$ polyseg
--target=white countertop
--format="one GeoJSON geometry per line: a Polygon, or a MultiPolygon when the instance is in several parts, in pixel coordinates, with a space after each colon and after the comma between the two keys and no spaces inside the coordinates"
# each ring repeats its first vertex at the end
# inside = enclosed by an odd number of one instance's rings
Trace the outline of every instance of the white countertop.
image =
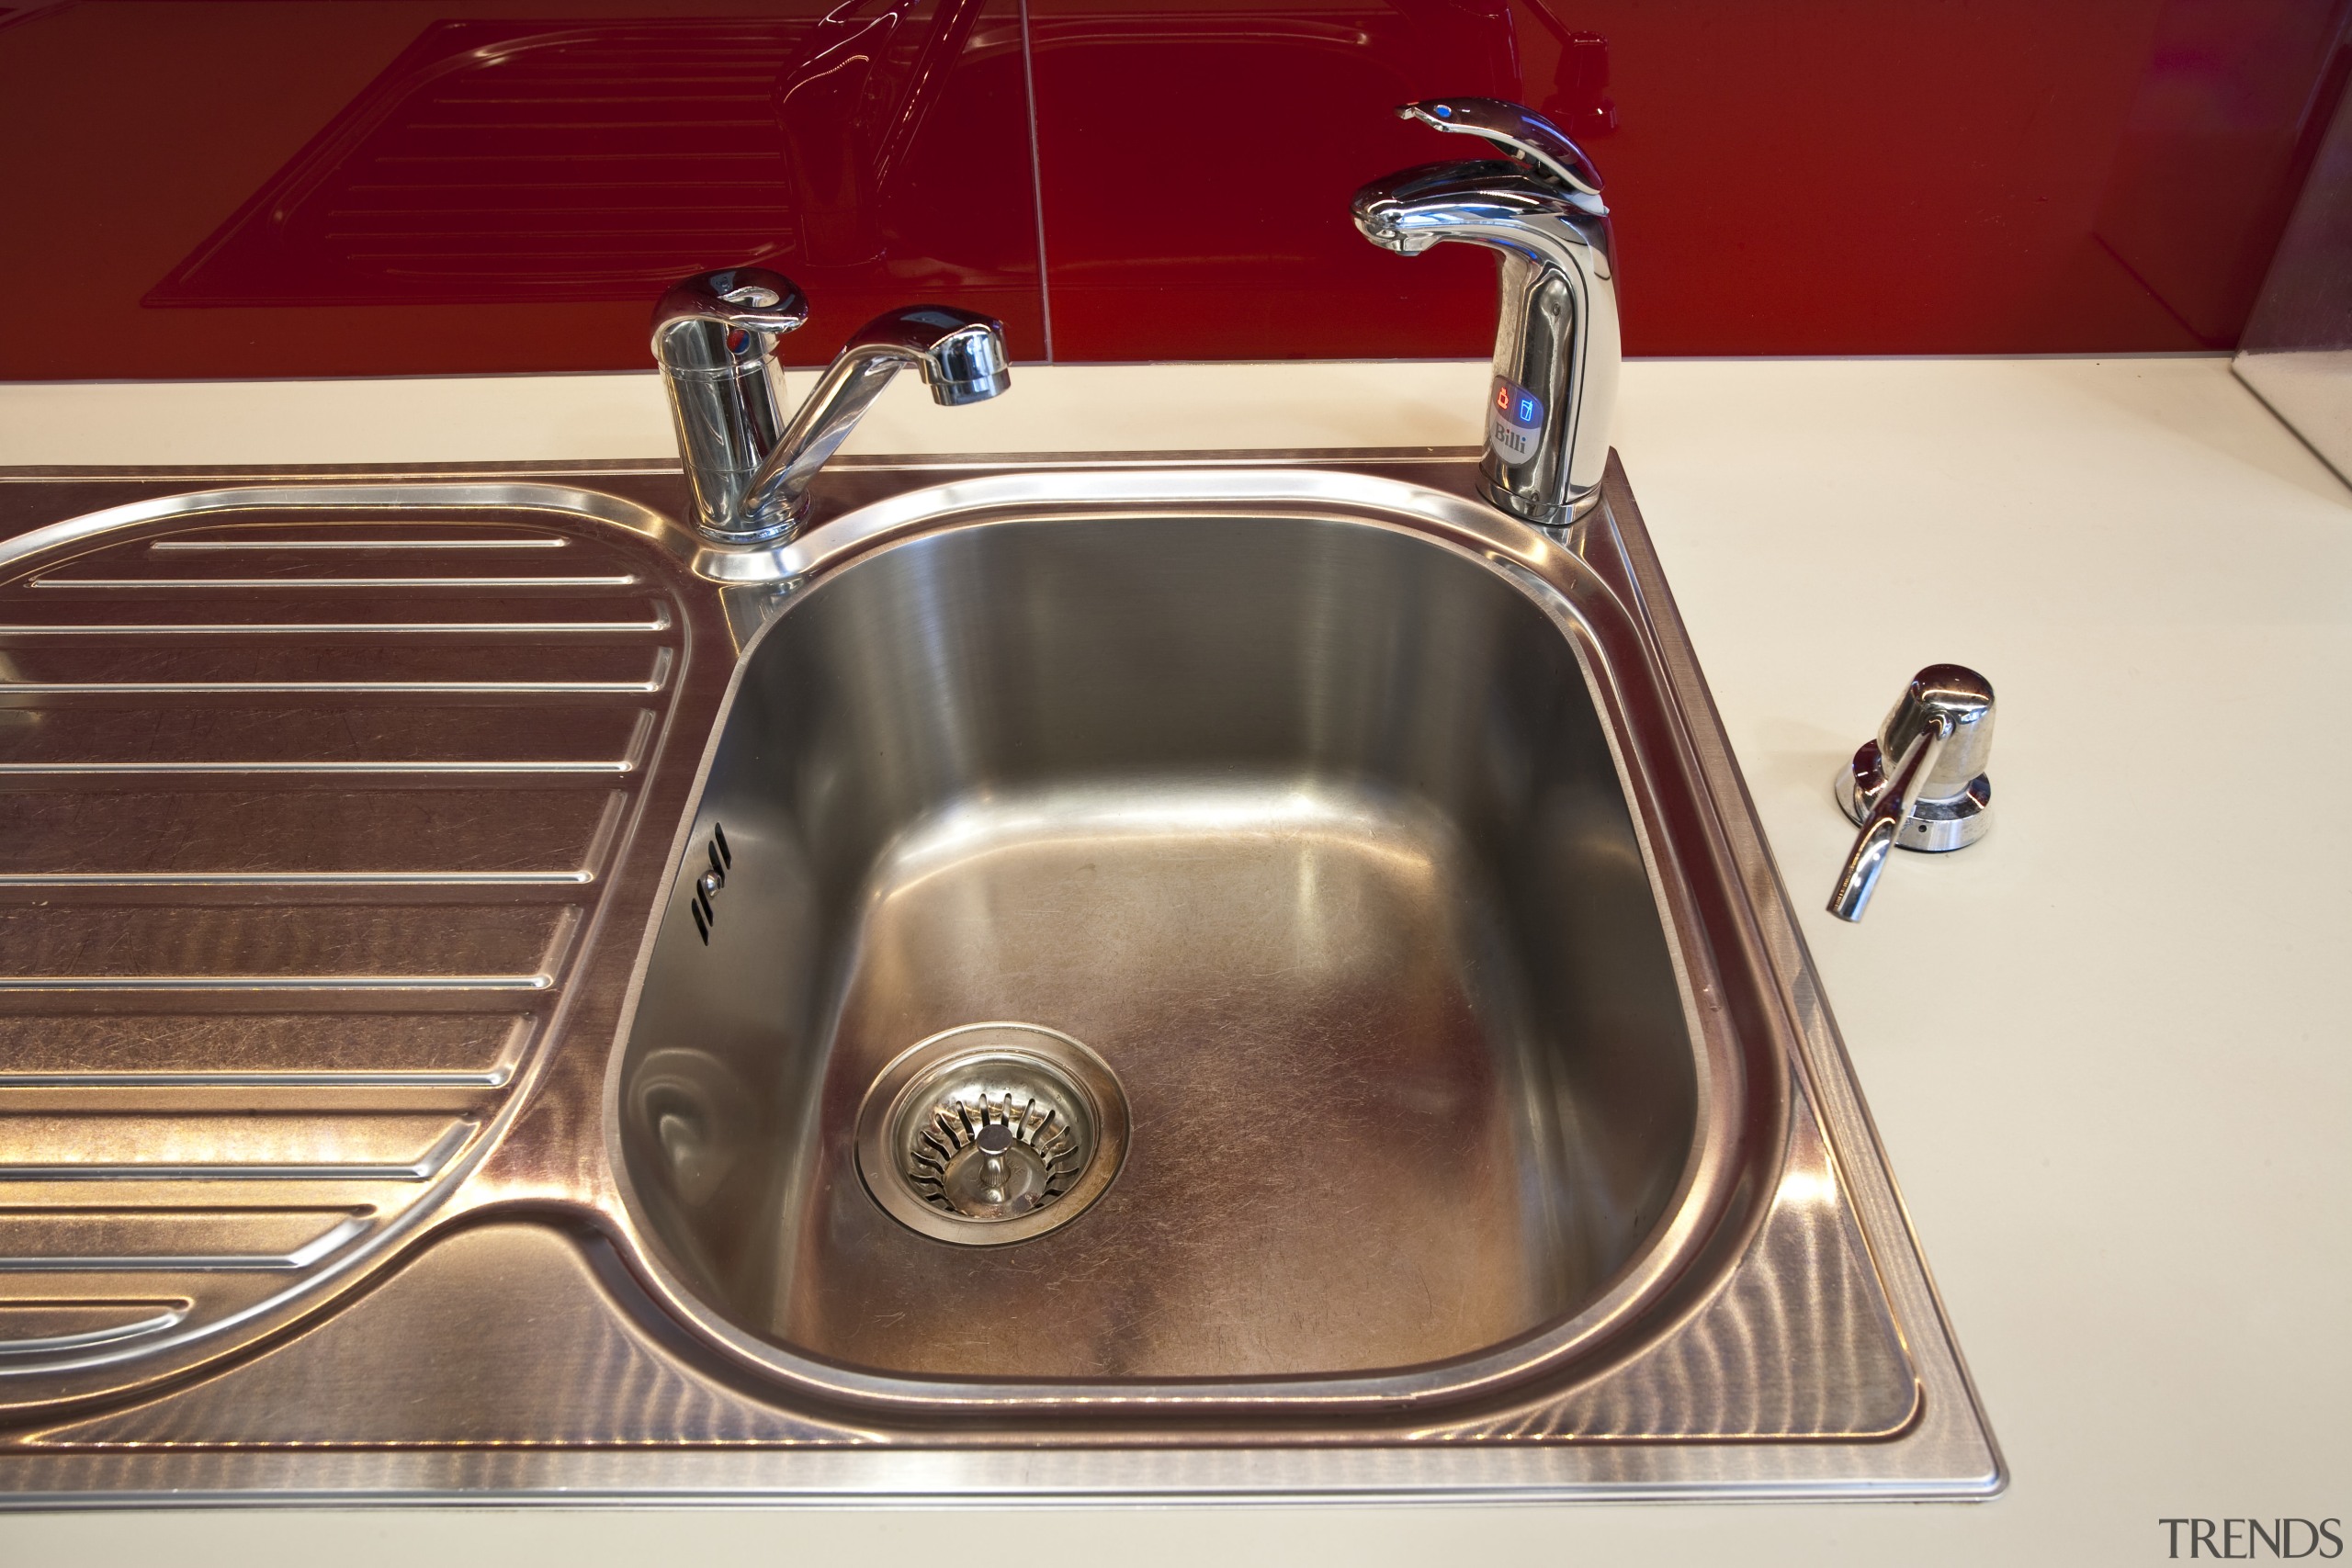
{"type": "MultiPolygon", "coordinates": [[[[1733,739],[2014,1480],[2005,1497],[1981,1505],[1207,1508],[1056,1513],[1024,1527],[1069,1561],[1106,1551],[1120,1568],[1267,1562],[2011,1564],[2165,1561],[2165,1517],[2352,1517],[2352,1046],[2338,978],[2352,946],[2352,820],[2328,784],[2352,773],[2352,494],[2211,357],[2115,359],[1637,362],[1626,367],[1616,439],[1733,739]],[[2000,692],[1996,832],[1964,855],[1897,857],[1864,924],[1846,928],[1819,910],[1851,830],[1830,804],[1826,781],[1917,666],[1947,659],[1983,669],[2000,692]]],[[[651,376],[0,388],[0,465],[433,461],[658,456],[669,434],[651,376]]],[[[932,1512],[439,1512],[0,1515],[0,1556],[12,1562],[904,1562],[954,1555],[991,1517],[932,1512]]],[[[1483,364],[1020,369],[1013,397],[944,412],[897,388],[852,449],[938,451],[1466,444],[1476,439],[1483,364]]]]}

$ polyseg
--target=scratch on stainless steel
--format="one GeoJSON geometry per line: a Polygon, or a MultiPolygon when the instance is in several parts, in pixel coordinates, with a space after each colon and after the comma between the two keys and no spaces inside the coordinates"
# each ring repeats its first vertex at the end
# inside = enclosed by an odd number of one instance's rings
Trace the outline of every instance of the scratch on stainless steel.
{"type": "Polygon", "coordinates": [[[146,1337],[168,1330],[184,1318],[188,1303],[174,1298],[83,1300],[50,1299],[0,1303],[0,1355],[43,1355],[61,1350],[85,1348],[124,1339],[146,1337]]]}
{"type": "Polygon", "coordinates": [[[390,552],[469,549],[511,551],[565,548],[571,542],[561,537],[522,535],[487,535],[476,537],[407,537],[380,530],[343,538],[238,538],[207,539],[172,538],[154,541],[148,546],[150,552],[279,552],[307,550],[390,552]]]}
{"type": "Polygon", "coordinates": [[[728,914],[704,939],[682,891],[654,946],[621,1071],[622,1146],[644,1226],[682,1276],[674,1304],[725,1345],[811,1395],[920,1418],[1004,1408],[1006,1380],[1069,1380],[1023,1392],[1023,1413],[1378,1411],[1385,1418],[1565,1371],[1699,1280],[1692,1265],[1755,1224],[1741,1174],[1777,1154],[1782,1067],[1697,1002],[1719,987],[1656,788],[1671,757],[1617,758],[1673,742],[1639,720],[1639,648],[1593,574],[1537,532],[1459,498],[1336,475],[1172,476],[1051,500],[988,479],[945,487],[931,527],[903,533],[889,504],[809,535],[807,582],[748,656],[698,812],[737,845],[728,914]],[[1008,1017],[1046,1024],[1094,1045],[1125,1087],[1135,1130],[1125,1173],[1083,1219],[1012,1248],[943,1257],[842,1180],[865,1086],[907,1043],[964,1022],[1008,1017]],[[1486,564],[1516,562],[1552,596],[1545,604],[1486,564]],[[1257,489],[1248,510],[1215,508],[1240,481],[1257,489]]]}
{"type": "Polygon", "coordinates": [[[28,579],[27,586],[38,589],[102,589],[121,592],[174,591],[267,591],[312,592],[340,589],[398,589],[438,592],[481,589],[537,592],[557,588],[625,588],[638,584],[635,575],[560,576],[536,574],[492,577],[451,576],[253,578],[207,577],[169,578],[155,576],[115,578],[70,578],[43,575],[28,579]]]}
{"type": "Polygon", "coordinates": [[[1390,455],[1361,463],[842,465],[813,527],[786,548],[719,552],[684,538],[676,473],[418,487],[461,504],[353,513],[329,475],[244,488],[227,518],[189,508],[171,478],[10,483],[39,501],[42,556],[0,542],[0,564],[138,546],[84,575],[258,577],[636,573],[640,584],[518,603],[503,592],[238,591],[233,612],[180,591],[0,592],[1,682],[142,690],[0,693],[0,758],[82,770],[0,775],[0,908],[123,909],[150,923],[111,944],[86,920],[33,939],[29,977],[277,976],[287,991],[0,992],[1,1153],[19,1166],[426,1164],[451,1130],[479,1127],[436,1177],[338,1183],[262,1176],[0,1181],[0,1369],[112,1357],[108,1397],[59,1385],[0,1426],[0,1492],[16,1502],[560,1498],[964,1502],[1990,1495],[2003,1475],[1622,472],[1575,531],[1552,538],[1475,503],[1473,462],[1390,455]],[[1115,1068],[1135,1109],[1129,1166],[1097,1205],[1057,1233],[1001,1248],[951,1248],[900,1230],[865,1198],[844,1139],[880,1063],[944,1028],[1007,1017],[1069,1031],[1115,1068]],[[246,699],[180,686],[262,682],[666,683],[660,692],[270,692],[277,724],[198,721],[246,699]],[[1001,1322],[890,1323],[892,1280],[971,1299],[989,1259],[1037,1270],[990,1306],[1049,1346],[1020,1346],[1001,1322]],[[309,989],[387,975],[408,951],[543,989],[309,989]],[[733,852],[705,949],[686,908],[717,823],[733,852]],[[399,761],[474,770],[296,775],[282,765],[399,761]],[[1204,1182],[1232,1246],[1167,1206],[1204,1182]],[[52,725],[93,711],[130,716],[153,740],[52,725]],[[236,914],[215,942],[170,921],[191,906],[236,914]],[[286,551],[143,547],[251,539],[266,518],[286,551]],[[90,764],[157,761],[166,748],[209,768],[113,774],[90,764]],[[163,1354],[218,1318],[217,1299],[245,1317],[189,1354],[163,1354]],[[821,1234],[833,1222],[897,1235],[865,1255],[821,1234]],[[270,909],[347,921],[307,946],[270,909]],[[1232,1290],[1254,1247],[1298,1266],[1232,1290]],[[409,731],[419,709],[514,721],[409,731]],[[1050,1331],[1021,1303],[1061,1271],[1050,1331]],[[508,561],[476,539],[561,538],[508,561]],[[167,639],[88,630],[166,620],[167,639]],[[303,713],[351,712],[338,742],[303,713]]]}
{"type": "Polygon", "coordinates": [[[1841,1199],[1870,1249],[1888,1310],[1903,1335],[1919,1381],[1920,1415],[1903,1438],[1904,1463],[1879,1472],[1883,1493],[1895,1476],[1939,1476],[1942,1495],[1992,1496],[2007,1486],[2007,1468],[1938,1292],[1800,929],[1789,896],[1659,562],[1623,472],[1613,460],[1608,504],[1578,525],[1573,543],[1624,594],[1648,636],[1710,798],[1722,856],[1743,884],[1751,961],[1772,978],[1792,1075],[1825,1134],[1841,1199]]]}
{"type": "MultiPolygon", "coordinates": [[[[885,1442],[886,1432],[790,1415],[745,1399],[622,1306],[632,1298],[603,1243],[539,1226],[495,1225],[466,1230],[424,1252],[381,1289],[243,1371],[131,1410],[42,1427],[23,1439],[32,1447],[449,1444],[453,1406],[469,1442],[603,1444],[672,1448],[885,1442]],[[512,1310],[517,1299],[534,1303],[527,1320],[512,1310]]],[[[1451,1443],[1579,1443],[1898,1435],[1916,1416],[1917,1386],[1809,1112],[1799,1119],[1756,1265],[1703,1306],[1686,1328],[1650,1346],[1606,1378],[1497,1416],[1429,1427],[1412,1438],[1451,1443]],[[1773,1375],[1797,1363],[1824,1370],[1811,1381],[1773,1375]],[[1784,1300],[1791,1289],[1821,1310],[1791,1314],[1784,1300]],[[1754,1399],[1743,1411],[1727,1408],[1726,1388],[1754,1399]]]]}
{"type": "Polygon", "coordinates": [[[133,1409],[42,1427],[25,1436],[28,1446],[54,1448],[421,1445],[782,1445],[856,1439],[855,1430],[804,1419],[751,1399],[680,1355],[674,1332],[616,1309],[613,1298],[628,1294],[625,1274],[605,1244],[534,1224],[470,1225],[424,1249],[378,1289],[241,1371],[133,1409]]]}
{"type": "Polygon", "coordinates": [[[1747,1264],[1677,1331],[1656,1341],[1620,1369],[1562,1397],[1534,1401],[1487,1420],[1463,1424],[1436,1434],[1453,1441],[1528,1440],[1638,1441],[1704,1436],[1717,1440],[1896,1436],[1918,1416],[1919,1387],[1852,1216],[1838,1198],[1836,1175],[1809,1105],[1801,1104],[1766,1224],[1747,1264]],[[1804,1379],[1774,1375],[1771,1368],[1808,1367],[1804,1379]],[[1787,1311],[1791,1299],[1808,1303],[1807,1312],[1787,1311]]]}
{"type": "Polygon", "coordinates": [[[560,486],[381,485],[226,489],[138,501],[22,532],[0,547],[0,1409],[121,1392],[230,1352],[353,1282],[444,1204],[506,1126],[562,1016],[616,860],[631,839],[687,649],[681,564],[651,512],[560,486]],[[66,1303],[141,1302],[77,1330],[66,1303]]]}

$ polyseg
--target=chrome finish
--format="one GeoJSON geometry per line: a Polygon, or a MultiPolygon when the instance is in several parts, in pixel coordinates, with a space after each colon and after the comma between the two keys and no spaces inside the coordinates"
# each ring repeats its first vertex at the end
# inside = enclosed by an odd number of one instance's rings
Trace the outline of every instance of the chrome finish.
{"type": "Polygon", "coordinates": [[[788,540],[804,525],[808,485],[899,369],[916,367],[939,404],[959,406],[989,399],[1007,389],[1010,375],[1001,322],[948,306],[917,306],[886,312],[855,333],[787,425],[781,413],[781,372],[775,360],[776,339],[806,321],[808,302],[791,281],[765,268],[740,267],[699,275],[676,283],[656,305],[652,332],[653,349],[668,391],[680,449],[694,495],[696,525],[714,543],[737,547],[788,540]]]}
{"type": "Polygon", "coordinates": [[[1480,493],[1495,506],[1542,527],[1565,527],[1596,503],[1604,472],[1621,354],[1611,231],[1599,175],[1576,144],[1533,112],[1499,99],[1457,98],[1405,105],[1396,112],[1441,130],[1476,135],[1510,156],[1507,160],[1439,164],[1408,170],[1362,188],[1351,204],[1356,226],[1375,245],[1410,256],[1445,241],[1476,243],[1498,251],[1499,311],[1480,493]]]}
{"type": "Polygon", "coordinates": [[[790,537],[806,515],[808,486],[895,376],[902,369],[916,367],[939,405],[961,406],[991,399],[1010,387],[1010,372],[999,321],[949,307],[922,306],[887,312],[852,336],[746,486],[742,504],[747,528],[728,541],[747,544],[790,537]]]}
{"type": "Polygon", "coordinates": [[[856,1125],[856,1165],[868,1191],[887,1213],[922,1235],[968,1246],[994,1246],[1026,1240],[1073,1221],[1107,1189],[1125,1156],[1129,1124],[1126,1100],[1108,1065],[1080,1043],[1056,1031],[1018,1023],[985,1023],[949,1030],[911,1048],[888,1065],[868,1091],[856,1125]]]}
{"type": "Polygon", "coordinates": [[[769,536],[787,531],[790,520],[753,518],[745,502],[752,480],[783,439],[782,372],[774,356],[777,339],[806,322],[808,300],[789,279],[764,268],[738,266],[683,279],[664,294],[653,312],[651,343],[667,390],[680,452],[693,495],[695,525],[707,536],[720,543],[769,536]]]}
{"type": "Polygon", "coordinates": [[[1991,829],[1991,786],[1985,772],[1993,736],[1994,699],[1990,684],[1983,676],[1958,665],[1939,664],[1919,671],[1889,713],[1877,736],[1864,743],[1833,782],[1833,795],[1861,829],[1832,891],[1828,911],[1849,922],[1862,919],[1891,849],[1942,853],[1973,844],[1991,829]]]}
{"type": "Polygon", "coordinates": [[[1599,197],[1603,180],[1579,148],[1548,121],[1522,106],[1496,99],[1463,98],[1405,105],[1396,111],[1400,118],[1411,118],[1436,130],[1470,134],[1532,162],[1543,174],[1580,195],[1599,197]]]}
{"type": "MultiPolygon", "coordinates": [[[[0,695],[0,759],[284,761],[326,705],[350,737],[390,736],[385,715],[486,715],[425,760],[628,758],[621,775],[20,782],[0,869],[17,875],[425,872],[434,885],[0,884],[0,974],[384,976],[538,974],[543,991],[0,993],[0,1164],[41,1174],[0,1184],[0,1493],[22,1502],[427,1496],[746,1500],[1984,1495],[2001,1473],[1679,623],[1622,479],[1576,528],[1547,536],[1473,501],[1466,462],[1354,466],[845,468],[849,513],[775,550],[700,550],[643,501],[531,485],[488,515],[438,504],[490,486],[317,486],[102,506],[131,485],[0,485],[0,506],[66,520],[0,547],[1,646],[0,682],[221,683],[353,653],[424,684],[488,654],[598,682],[652,639],[673,653],[661,694],[542,693],[579,724],[539,729],[507,694],[272,694],[286,735],[218,694],[0,695]],[[933,1045],[907,1085],[1001,1097],[1024,1055],[1082,1084],[1062,1035],[1097,1054],[1131,1111],[1124,1165],[1073,1222],[1011,1246],[943,1246],[877,1208],[854,1144],[867,1089],[915,1042],[933,1045]],[[48,636],[62,625],[135,624],[120,601],[36,592],[23,579],[154,538],[316,538],[334,522],[450,538],[485,523],[568,540],[561,560],[640,580],[529,607],[458,595],[142,597],[142,616],[198,626],[648,625],[584,635],[48,636]],[[294,911],[310,967],[254,962],[256,919],[294,911]],[[510,870],[593,873],[584,884],[476,884],[461,877],[510,870]],[[655,712],[616,743],[596,716],[618,704],[655,712]],[[537,957],[436,970],[422,958],[468,952],[537,957]],[[134,806],[128,832],[87,800],[134,806]],[[54,729],[85,709],[115,727],[54,729]]],[[[607,479],[674,506],[676,479],[607,479]]]]}

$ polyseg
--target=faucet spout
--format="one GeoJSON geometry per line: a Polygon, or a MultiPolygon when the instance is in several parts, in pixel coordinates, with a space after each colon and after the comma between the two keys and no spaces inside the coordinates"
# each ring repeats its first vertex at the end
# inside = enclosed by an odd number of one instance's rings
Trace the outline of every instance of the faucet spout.
{"type": "Polygon", "coordinates": [[[1397,113],[1440,130],[1476,134],[1510,157],[1424,165],[1371,183],[1357,193],[1351,209],[1359,230],[1374,245],[1408,256],[1447,241],[1484,245],[1499,254],[1499,310],[1481,492],[1500,509],[1541,526],[1564,527],[1597,502],[1608,456],[1608,434],[1621,355],[1611,231],[1599,176],[1579,149],[1532,111],[1495,99],[1452,99],[1404,106],[1397,113]]]}
{"type": "Polygon", "coordinates": [[[808,485],[900,369],[916,368],[940,405],[961,406],[991,399],[1008,389],[1012,378],[999,321],[945,306],[918,306],[887,312],[854,333],[745,487],[744,508],[752,519],[775,519],[775,537],[796,530],[806,513],[808,485]]]}
{"type": "Polygon", "coordinates": [[[689,277],[666,292],[654,316],[653,346],[667,387],[700,531],[718,544],[761,545],[786,542],[805,525],[810,483],[899,370],[917,368],[938,404],[959,406],[991,399],[1007,389],[1012,377],[1000,321],[944,305],[915,306],[885,312],[854,334],[788,423],[782,416],[775,340],[806,320],[808,305],[797,287],[778,274],[746,266],[689,277]]]}

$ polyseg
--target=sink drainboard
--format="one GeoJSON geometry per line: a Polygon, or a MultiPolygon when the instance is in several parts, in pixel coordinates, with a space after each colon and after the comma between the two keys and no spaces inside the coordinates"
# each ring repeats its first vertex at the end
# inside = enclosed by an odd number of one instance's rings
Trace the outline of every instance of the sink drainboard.
{"type": "Polygon", "coordinates": [[[868,1090],[860,1115],[856,1150],[861,1178],[881,1208],[911,1229],[934,1239],[967,1246],[997,1246],[1030,1239],[1076,1220],[1110,1185],[1125,1156],[1128,1129],[1127,1105],[1115,1076],[1099,1055],[1072,1037],[1034,1024],[994,1022],[965,1026],[933,1036],[893,1059],[868,1090]]]}

